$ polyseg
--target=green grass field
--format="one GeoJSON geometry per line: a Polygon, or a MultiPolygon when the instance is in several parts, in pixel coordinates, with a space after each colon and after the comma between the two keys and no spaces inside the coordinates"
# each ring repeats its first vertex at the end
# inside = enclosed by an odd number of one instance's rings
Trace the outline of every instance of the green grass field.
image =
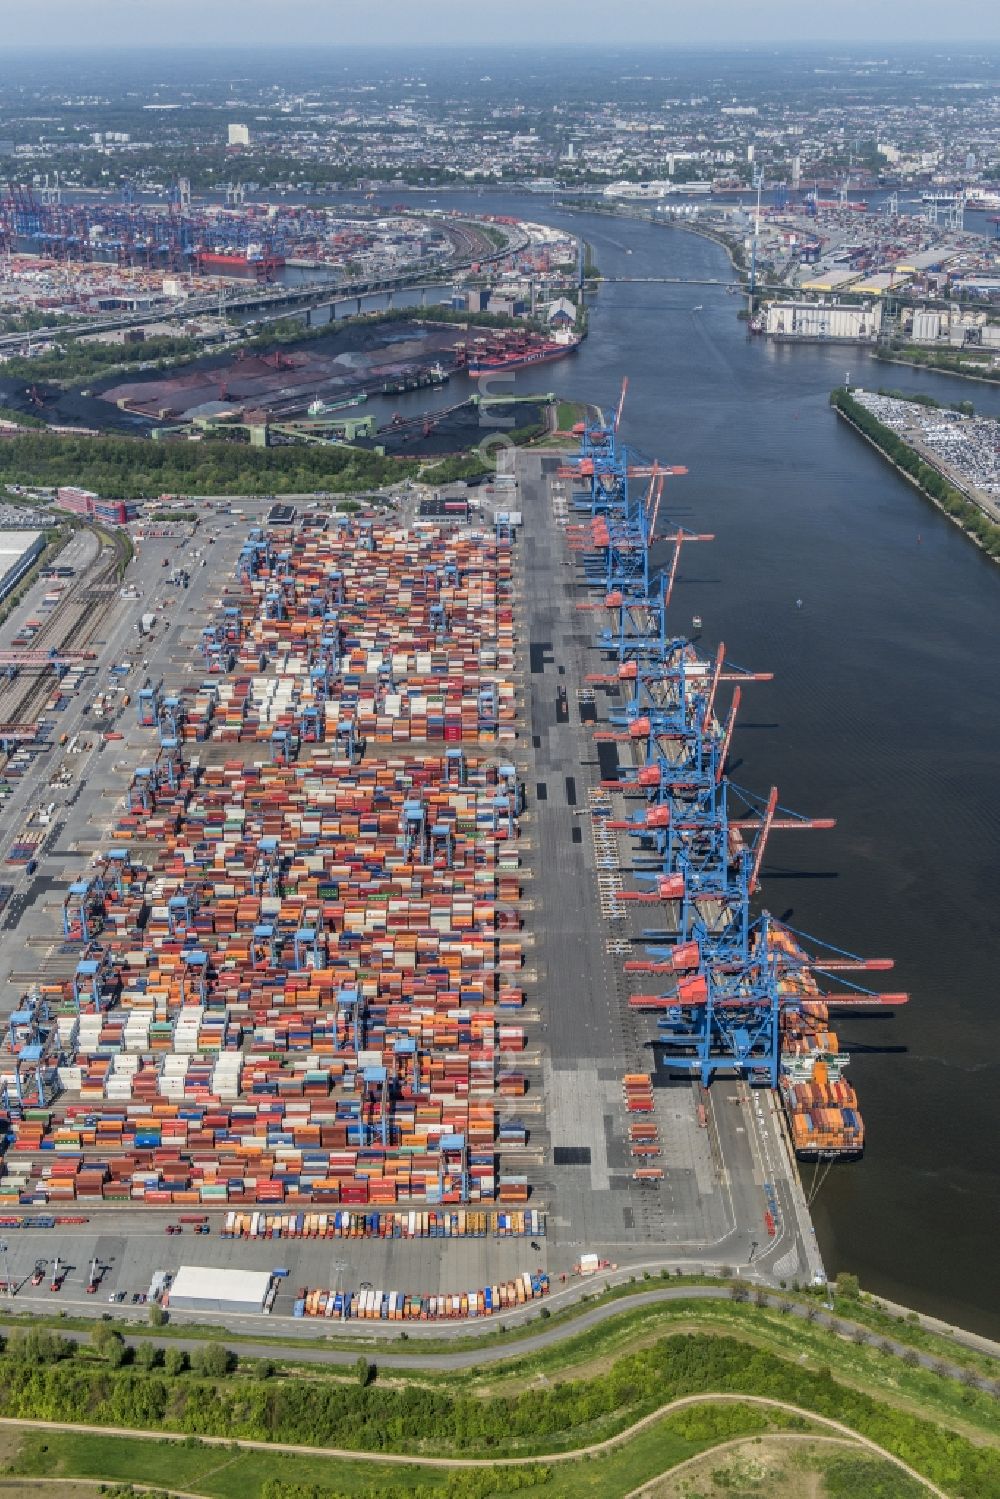
{"type": "MultiPolygon", "coordinates": [[[[258,1499],[267,1480],[279,1479],[282,1484],[320,1487],[335,1494],[362,1495],[376,1487],[435,1496],[448,1489],[450,1470],[407,1465],[378,1465],[363,1459],[347,1460],[239,1451],[189,1440],[178,1443],[80,1434],[27,1432],[3,1476],[92,1478],[111,1483],[138,1483],[204,1494],[207,1499],[258,1499]]],[[[704,1407],[679,1412],[654,1423],[621,1448],[605,1456],[555,1464],[527,1486],[540,1499],[616,1499],[669,1468],[731,1437],[802,1428],[794,1418],[752,1408],[704,1407]]],[[[535,1470],[493,1470],[500,1494],[521,1476],[535,1477],[535,1470]]]]}
{"type": "MultiPolygon", "coordinates": [[[[285,1364],[265,1374],[248,1358],[234,1371],[166,1372],[129,1365],[119,1339],[113,1349],[72,1348],[42,1329],[12,1339],[0,1356],[0,1414],[12,1418],[215,1435],[226,1440],[208,1447],[193,1436],[173,1442],[81,1432],[18,1432],[15,1426],[0,1427],[8,1473],[170,1487],[217,1499],[307,1499],[340,1494],[390,1499],[425,1491],[445,1499],[471,1499],[528,1488],[549,1499],[626,1494],[670,1467],[730,1439],[823,1428],[821,1416],[844,1422],[961,1499],[991,1499],[1000,1493],[1000,1425],[996,1395],[882,1349],[874,1336],[830,1328],[754,1302],[688,1300],[622,1309],[621,1315],[544,1348],[519,1352],[513,1341],[509,1359],[458,1371],[380,1369],[365,1387],[350,1368],[285,1364]],[[350,1459],[238,1449],[229,1437],[357,1451],[350,1459]],[[379,1464],[365,1453],[423,1454],[443,1465],[379,1464]],[[747,1395],[803,1407],[805,1414],[751,1404],[747,1395]],[[574,1455],[625,1432],[630,1434],[604,1452],[574,1455]],[[447,1468],[448,1458],[478,1458],[478,1469],[447,1468]],[[491,1468],[500,1455],[523,1460],[517,1468],[491,1468]],[[667,1412],[662,1407],[683,1395],[694,1405],[667,1412]],[[287,1494],[264,1489],[274,1479],[291,1486],[287,1494]],[[712,1404],[701,1397],[727,1391],[732,1399],[712,1404]]],[[[827,1499],[813,1483],[811,1499],[827,1499]]]]}

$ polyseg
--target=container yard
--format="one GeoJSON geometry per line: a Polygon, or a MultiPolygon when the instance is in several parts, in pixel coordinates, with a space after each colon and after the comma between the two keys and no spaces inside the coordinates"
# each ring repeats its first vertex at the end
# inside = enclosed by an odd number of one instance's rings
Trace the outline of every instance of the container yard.
{"type": "MultiPolygon", "coordinates": [[[[760,909],[759,876],[767,837],[823,824],[733,785],[724,771],[741,693],[768,678],[702,655],[665,623],[680,547],[706,540],[665,520],[664,471],[624,449],[615,424],[580,431],[580,453],[561,459],[522,452],[502,466],[473,523],[421,519],[418,492],[377,514],[303,514],[248,500],[207,522],[213,572],[197,571],[168,635],[160,571],[179,539],[144,538],[132,585],[146,653],[87,763],[87,799],[53,811],[60,839],[16,903],[24,949],[10,960],[0,1073],[9,1128],[0,1195],[15,1277],[52,1244],[55,1219],[75,1215],[75,1265],[59,1272],[67,1303],[99,1264],[102,1290],[130,1305],[186,1266],[272,1274],[261,1308],[305,1328],[322,1320],[448,1322],[529,1305],[591,1261],[717,1268],[753,1257],[762,1276],[822,1274],[795,1157],[827,1163],[862,1153],[864,1131],[831,1009],[895,1002],[839,975],[884,967],[795,933],[760,909]],[[663,574],[649,566],[654,540],[672,550],[663,574]]],[[[121,653],[115,626],[94,652],[99,677],[121,653]]],[[[171,1314],[198,1315],[197,1298],[179,1298],[171,1314]]]]}
{"type": "Polygon", "coordinates": [[[500,744],[513,722],[509,543],[345,524],[319,538],[307,531],[281,554],[255,530],[237,560],[242,592],[202,634],[207,670],[233,674],[217,687],[161,699],[155,686],[138,691],[138,721],[157,724],[159,744],[151,765],[136,767],[106,860],[69,887],[62,933],[92,953],[62,985],[41,984],[11,1021],[2,1070],[8,1095],[19,1107],[0,1197],[49,1203],[87,1196],[158,1204],[309,1201],[358,1205],[527,1200],[526,1178],[496,1158],[497,1053],[524,1051],[524,1028],[504,1018],[522,1006],[518,860],[502,846],[516,840],[519,791],[513,768],[464,747],[500,744]],[[244,746],[273,763],[236,759],[193,765],[184,752],[202,742],[244,746]],[[440,743],[439,753],[392,758],[393,744],[440,743]],[[269,656],[280,658],[274,677],[237,673],[269,656]],[[301,741],[315,746],[306,763],[296,763],[301,741]]]}
{"type": "Polygon", "coordinates": [[[319,206],[241,203],[226,206],[192,203],[176,183],[169,206],[103,199],[86,202],[44,201],[29,186],[14,183],[0,197],[0,245],[6,253],[38,255],[52,265],[95,266],[103,263],[175,276],[236,277],[261,281],[272,281],[287,262],[335,271],[358,264],[366,274],[381,274],[418,262],[432,268],[453,254],[454,242],[445,223],[407,214],[381,215],[347,214],[319,206]]]}

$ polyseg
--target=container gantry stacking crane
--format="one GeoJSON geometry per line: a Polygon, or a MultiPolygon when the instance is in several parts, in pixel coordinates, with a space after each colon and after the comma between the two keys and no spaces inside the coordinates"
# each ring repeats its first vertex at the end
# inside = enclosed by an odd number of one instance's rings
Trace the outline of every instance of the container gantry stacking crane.
{"type": "Polygon", "coordinates": [[[706,961],[700,942],[676,949],[669,968],[676,982],[670,990],[657,994],[633,994],[630,999],[632,1009],[659,1011],[657,1044],[664,1049],[667,1070],[691,1073],[706,1087],[717,1072],[737,1072],[776,1089],[781,1063],[781,1029],[783,1017],[810,1004],[891,1007],[907,1001],[904,994],[877,994],[847,980],[850,994],[822,992],[815,979],[851,968],[885,970],[891,960],[865,960],[840,951],[836,957],[808,958],[776,939],[788,931],[765,911],[751,926],[745,953],[731,954],[723,961],[706,961]]]}
{"type": "Polygon", "coordinates": [[[805,817],[779,805],[776,788],[764,798],[732,782],[725,771],[744,683],[771,679],[728,662],[722,644],[709,662],[669,629],[668,612],[683,543],[698,538],[677,528],[669,568],[651,576],[650,557],[662,495],[661,470],[638,468],[617,438],[622,405],[611,428],[580,429],[580,453],[560,471],[575,484],[574,508],[589,513],[588,521],[567,530],[570,549],[582,556],[584,580],[603,589],[603,607],[612,618],[596,642],[617,665],[587,681],[626,691],[626,702],[594,739],[631,745],[634,763],[601,784],[641,803],[623,819],[607,820],[608,831],[631,834],[636,848],[634,874],[652,890],[623,891],[617,899],[656,905],[662,912],[663,929],[642,932],[648,956],[626,962],[627,973],[670,975],[663,993],[633,994],[631,1008],[659,1012],[658,1045],[668,1070],[693,1074],[706,1085],[721,1071],[778,1086],[784,1019],[810,1004],[898,1004],[906,995],[879,996],[848,979],[839,993],[823,992],[821,981],[851,969],[884,969],[888,960],[865,961],[794,934],[766,913],[752,915],[768,840],[775,830],[832,827],[831,820],[805,817]],[[645,495],[635,499],[629,480],[641,472],[651,477],[645,495]],[[734,687],[727,713],[716,710],[722,685],[734,687]]]}

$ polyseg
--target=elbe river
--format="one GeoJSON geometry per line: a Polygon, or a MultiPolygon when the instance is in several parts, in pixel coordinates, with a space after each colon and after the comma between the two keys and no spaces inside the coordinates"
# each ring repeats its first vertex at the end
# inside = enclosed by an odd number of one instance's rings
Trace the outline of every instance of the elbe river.
{"type": "MultiPolygon", "coordinates": [[[[672,519],[717,537],[684,551],[675,598],[676,628],[702,615],[705,650],[724,640],[733,661],[775,674],[775,681],[746,687],[731,760],[732,779],[763,794],[774,783],[785,806],[838,820],[834,831],[774,833],[764,865],[763,902],[795,927],[866,956],[895,956],[896,968],[872,985],[912,994],[908,1007],[836,1023],[867,1126],[865,1159],[830,1170],[812,1208],[828,1272],[851,1269],[873,1291],[984,1332],[1000,1335],[1000,1203],[996,1120],[1000,1097],[1000,671],[1000,571],[832,413],[828,394],[850,372],[852,384],[922,391],[944,402],[970,398],[979,412],[1000,416],[1000,389],[877,362],[856,347],[778,345],[748,337],[736,314],[742,302],[719,286],[604,285],[594,298],[589,338],[574,356],[518,376],[518,391],[552,390],[613,408],[623,374],[631,380],[622,419],[625,439],[646,455],[690,469],[667,490],[672,519]]],[[[683,229],[567,212],[543,198],[454,194],[440,203],[559,224],[585,236],[604,275],[730,278],[723,248],[683,229]]],[[[391,404],[428,404],[422,392],[391,404]]],[[[807,1192],[814,1168],[802,1167],[807,1192]]]]}

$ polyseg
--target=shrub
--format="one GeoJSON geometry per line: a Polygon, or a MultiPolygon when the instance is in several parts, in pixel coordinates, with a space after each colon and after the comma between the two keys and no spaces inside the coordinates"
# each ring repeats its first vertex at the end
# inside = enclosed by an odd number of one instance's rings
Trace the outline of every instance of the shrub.
{"type": "Polygon", "coordinates": [[[43,1327],[30,1327],[16,1330],[7,1341],[6,1350],[11,1357],[25,1364],[48,1365],[70,1357],[75,1350],[75,1343],[43,1327]]]}
{"type": "Polygon", "coordinates": [[[207,1378],[223,1378],[236,1367],[236,1355],[219,1344],[209,1342],[202,1345],[196,1353],[192,1362],[192,1366],[196,1372],[207,1378]]]}

